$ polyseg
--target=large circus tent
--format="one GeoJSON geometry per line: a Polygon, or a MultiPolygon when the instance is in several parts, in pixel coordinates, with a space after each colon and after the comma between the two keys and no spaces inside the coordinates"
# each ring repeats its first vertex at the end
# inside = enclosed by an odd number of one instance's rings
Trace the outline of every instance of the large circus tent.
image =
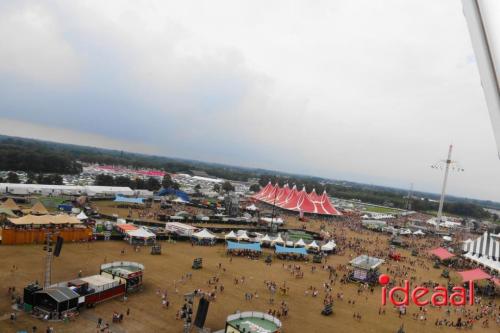
{"type": "Polygon", "coordinates": [[[286,210],[312,214],[336,216],[342,215],[332,204],[326,192],[321,195],[317,194],[314,189],[309,193],[307,193],[304,187],[300,192],[295,185],[292,189],[286,184],[280,188],[278,184],[272,185],[270,181],[268,184],[252,197],[257,200],[277,207],[286,210]]]}

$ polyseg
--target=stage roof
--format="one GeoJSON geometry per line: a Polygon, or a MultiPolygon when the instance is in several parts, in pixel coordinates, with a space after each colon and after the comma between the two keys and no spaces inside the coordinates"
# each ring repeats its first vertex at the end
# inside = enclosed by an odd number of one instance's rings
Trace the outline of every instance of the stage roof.
{"type": "Polygon", "coordinates": [[[71,289],[67,287],[53,287],[39,291],[35,292],[38,293],[44,293],[48,295],[52,298],[57,302],[59,303],[71,300],[79,297],[79,294],[78,294],[71,289]]]}

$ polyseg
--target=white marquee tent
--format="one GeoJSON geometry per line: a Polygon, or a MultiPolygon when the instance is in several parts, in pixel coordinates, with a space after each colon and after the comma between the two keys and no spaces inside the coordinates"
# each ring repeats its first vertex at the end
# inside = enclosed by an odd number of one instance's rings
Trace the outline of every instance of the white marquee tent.
{"type": "Polygon", "coordinates": [[[306,246],[309,249],[318,249],[320,248],[318,244],[317,245],[316,241],[313,240],[311,243],[306,246]]]}
{"type": "Polygon", "coordinates": [[[193,233],[192,237],[199,239],[210,239],[212,240],[216,238],[217,237],[206,229],[202,229],[201,231],[194,233],[193,233]]]}
{"type": "Polygon", "coordinates": [[[88,217],[83,211],[81,212],[77,215],[77,218],[80,220],[84,220],[88,219],[88,217]]]}
{"type": "Polygon", "coordinates": [[[281,234],[277,234],[279,235],[274,239],[272,240],[271,245],[274,246],[275,244],[284,245],[285,243],[281,236],[281,234]]]}
{"type": "Polygon", "coordinates": [[[336,243],[332,240],[329,241],[329,242],[322,246],[321,245],[321,250],[326,252],[330,252],[334,250],[336,247],[336,243]]]}
{"type": "Polygon", "coordinates": [[[295,244],[296,247],[305,247],[306,245],[306,244],[302,238],[300,238],[295,244]]]}
{"type": "Polygon", "coordinates": [[[230,231],[229,233],[224,236],[226,240],[235,240],[237,239],[237,235],[233,232],[235,231],[230,231]]]}
{"type": "Polygon", "coordinates": [[[271,243],[272,241],[270,237],[269,237],[267,233],[265,236],[260,239],[260,243],[262,244],[263,243],[271,243]]]}

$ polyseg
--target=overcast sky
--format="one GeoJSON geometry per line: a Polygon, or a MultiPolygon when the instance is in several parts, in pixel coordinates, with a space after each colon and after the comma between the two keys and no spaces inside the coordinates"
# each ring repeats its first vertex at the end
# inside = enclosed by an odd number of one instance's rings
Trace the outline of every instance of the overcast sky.
{"type": "Polygon", "coordinates": [[[445,158],[449,144],[454,143],[454,159],[459,160],[465,172],[452,174],[449,183],[449,194],[500,201],[500,163],[460,0],[320,0],[134,1],[0,1],[0,133],[254,167],[259,167],[406,188],[413,182],[417,190],[440,192],[442,173],[429,167],[437,161],[445,158]]]}

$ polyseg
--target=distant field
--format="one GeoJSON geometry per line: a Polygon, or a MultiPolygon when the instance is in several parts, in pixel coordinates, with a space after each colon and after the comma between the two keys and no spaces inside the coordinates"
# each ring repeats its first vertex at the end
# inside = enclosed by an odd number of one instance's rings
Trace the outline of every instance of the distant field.
{"type": "Polygon", "coordinates": [[[365,207],[366,211],[370,212],[388,214],[394,214],[399,212],[398,210],[387,207],[383,207],[366,205],[365,207]]]}

